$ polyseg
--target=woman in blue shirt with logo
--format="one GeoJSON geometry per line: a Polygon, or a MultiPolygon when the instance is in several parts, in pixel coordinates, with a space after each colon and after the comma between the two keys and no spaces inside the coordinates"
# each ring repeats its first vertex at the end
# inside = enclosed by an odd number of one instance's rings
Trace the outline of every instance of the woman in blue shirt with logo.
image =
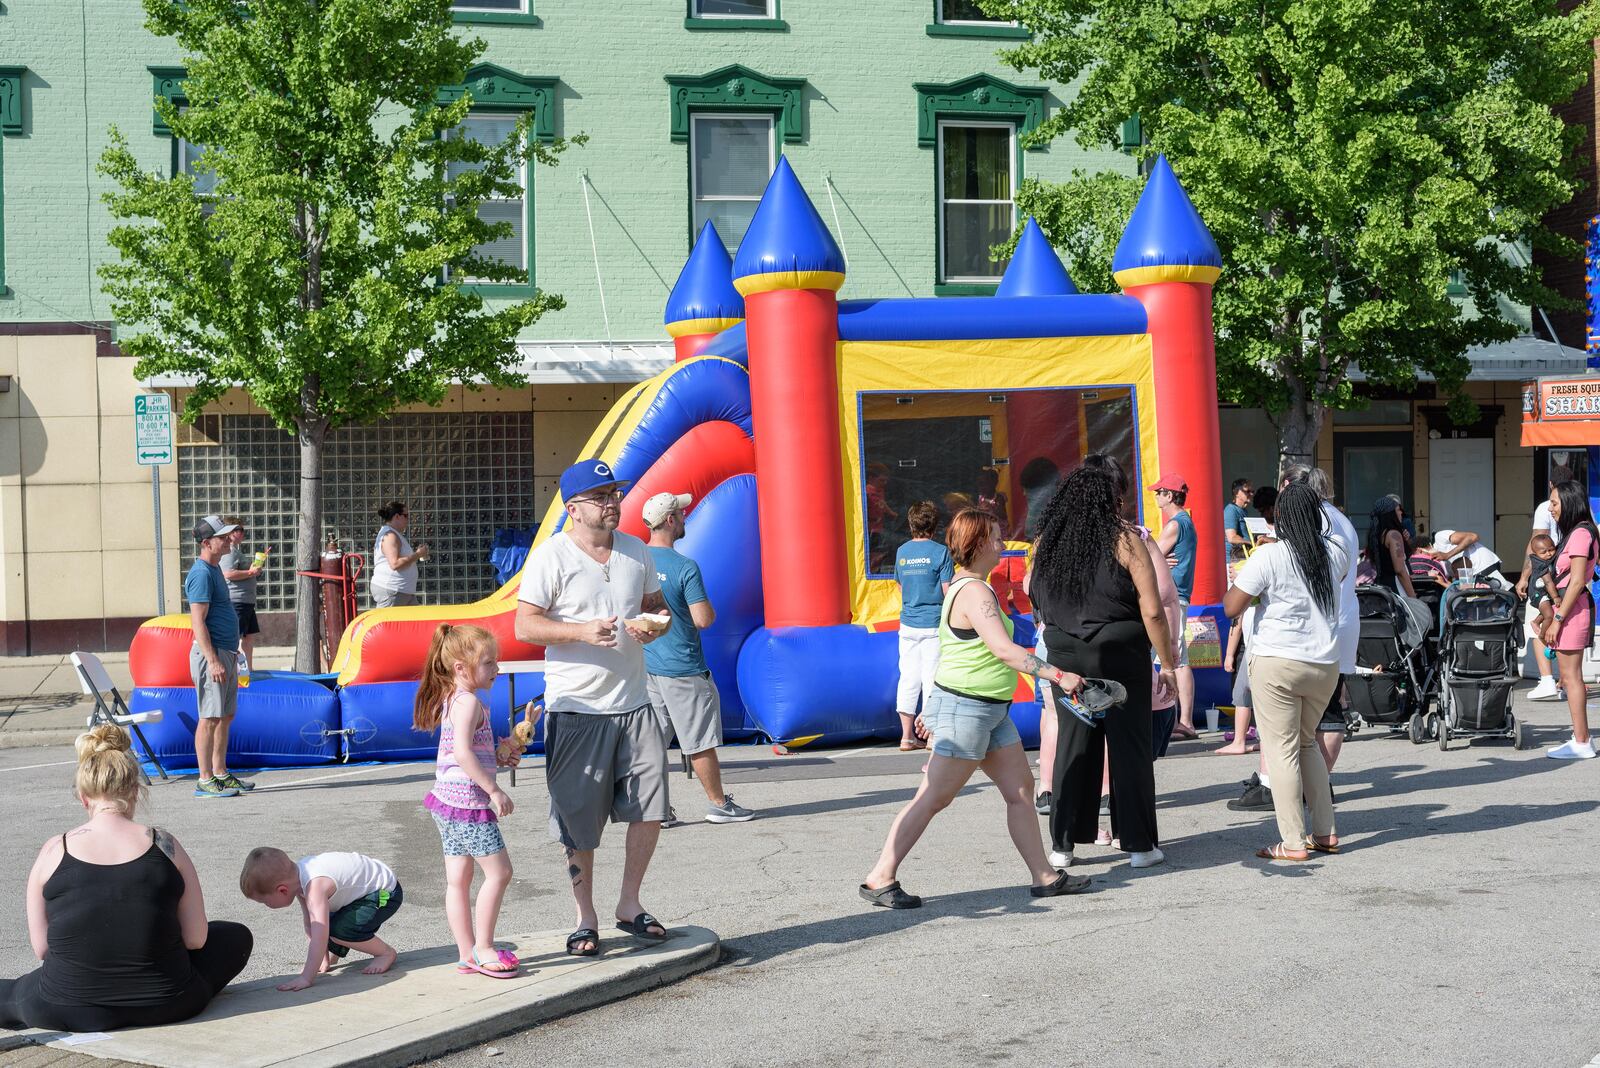
{"type": "Polygon", "coordinates": [[[907,521],[913,538],[900,546],[895,555],[894,577],[902,592],[899,637],[899,681],[895,705],[902,724],[901,752],[924,749],[926,743],[916,735],[915,721],[920,701],[925,704],[931,692],[939,658],[937,630],[944,593],[955,572],[947,547],[932,539],[938,525],[938,510],[931,501],[920,501],[907,508],[907,521]]]}

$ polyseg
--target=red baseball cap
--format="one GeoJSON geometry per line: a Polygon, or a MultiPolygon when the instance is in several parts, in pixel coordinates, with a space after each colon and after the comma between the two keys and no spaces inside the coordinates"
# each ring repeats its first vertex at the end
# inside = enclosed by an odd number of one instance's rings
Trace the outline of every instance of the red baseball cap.
{"type": "Polygon", "coordinates": [[[1187,493],[1189,488],[1182,476],[1174,473],[1167,473],[1151,486],[1151,490],[1166,490],[1176,492],[1187,493]]]}

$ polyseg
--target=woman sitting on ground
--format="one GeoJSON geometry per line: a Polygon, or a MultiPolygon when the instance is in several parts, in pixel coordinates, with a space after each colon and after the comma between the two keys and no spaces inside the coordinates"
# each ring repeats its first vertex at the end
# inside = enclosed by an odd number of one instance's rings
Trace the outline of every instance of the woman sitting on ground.
{"type": "Polygon", "coordinates": [[[246,966],[254,943],[249,929],[238,923],[207,920],[199,881],[189,857],[169,833],[134,822],[133,816],[143,788],[127,732],[105,723],[77,738],[76,792],[90,818],[79,827],[45,842],[26,882],[29,940],[43,967],[17,980],[0,980],[0,1028],[90,1032],[173,1023],[195,1016],[246,966]]]}
{"type": "Polygon", "coordinates": [[[970,508],[954,516],[945,539],[957,569],[945,595],[938,627],[940,653],[934,693],[922,718],[932,738],[932,753],[922,783],[911,804],[896,817],[878,860],[858,892],[871,904],[894,909],[919,908],[922,899],[901,889],[897,870],[936,814],[952,802],[975,770],[982,769],[1000,790],[1011,840],[1030,872],[1032,897],[1046,897],[1086,890],[1090,881],[1052,868],[1047,861],[1034,807],[1034,782],[1020,736],[1009,715],[1020,672],[1044,679],[1068,693],[1080,691],[1084,679],[1047,665],[1012,639],[1013,625],[985,580],[998,564],[1004,547],[999,519],[991,513],[970,508]]]}

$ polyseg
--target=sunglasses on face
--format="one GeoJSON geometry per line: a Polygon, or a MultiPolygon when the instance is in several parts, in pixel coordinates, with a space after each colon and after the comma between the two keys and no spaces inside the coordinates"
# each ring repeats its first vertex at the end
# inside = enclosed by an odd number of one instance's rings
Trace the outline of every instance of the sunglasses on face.
{"type": "Polygon", "coordinates": [[[584,497],[575,498],[573,503],[583,503],[594,504],[602,507],[608,504],[620,502],[624,495],[621,490],[613,490],[608,492],[584,497]]]}

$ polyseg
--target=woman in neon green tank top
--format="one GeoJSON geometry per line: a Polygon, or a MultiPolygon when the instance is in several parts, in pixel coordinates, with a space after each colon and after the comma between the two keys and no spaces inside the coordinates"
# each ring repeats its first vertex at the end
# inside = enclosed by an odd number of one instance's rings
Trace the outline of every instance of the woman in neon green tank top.
{"type": "Polygon", "coordinates": [[[872,905],[900,909],[920,907],[921,898],[903,891],[897,877],[898,868],[936,813],[951,803],[976,769],[981,768],[999,788],[1006,805],[1007,831],[1031,873],[1031,896],[1046,897],[1086,890],[1089,880],[1049,866],[1034,808],[1034,780],[1019,735],[1010,718],[1010,705],[1020,672],[1041,677],[1070,693],[1080,690],[1084,679],[1046,664],[1012,640],[1012,625],[986,580],[1000,560],[1003,546],[999,521],[992,513],[966,508],[953,519],[945,539],[957,569],[944,599],[939,625],[940,661],[933,694],[922,717],[932,737],[932,754],[921,786],[910,804],[895,819],[876,865],[858,891],[872,905]]]}

